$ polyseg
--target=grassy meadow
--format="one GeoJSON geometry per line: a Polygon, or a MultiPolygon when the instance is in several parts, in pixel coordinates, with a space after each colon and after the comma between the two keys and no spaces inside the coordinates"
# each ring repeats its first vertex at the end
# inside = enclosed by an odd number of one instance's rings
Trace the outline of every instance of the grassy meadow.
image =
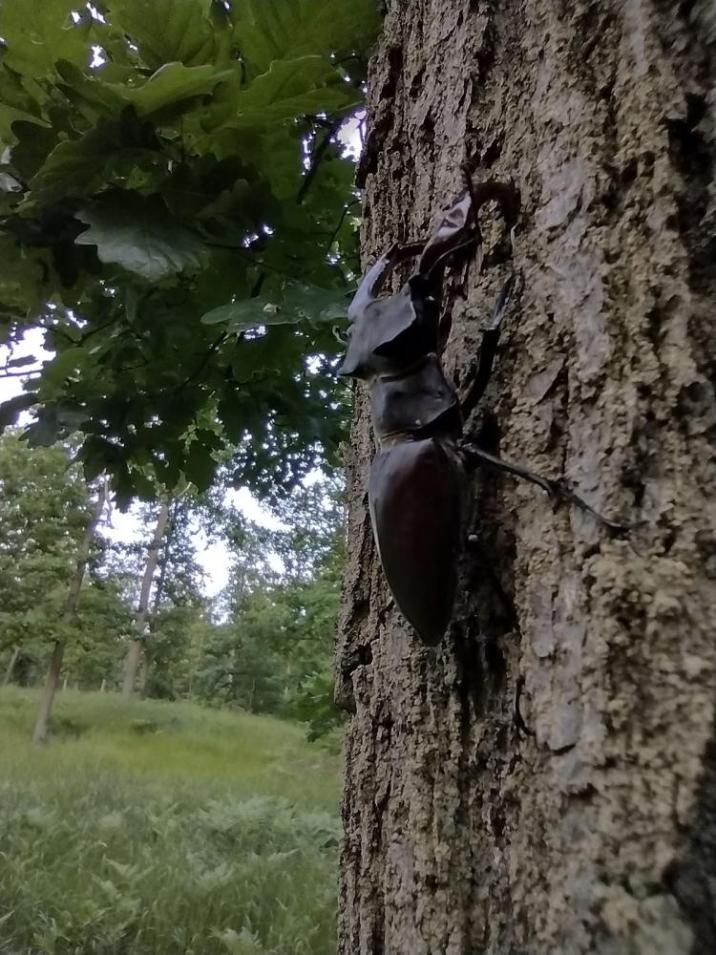
{"type": "Polygon", "coordinates": [[[38,693],[10,687],[0,690],[0,952],[4,955],[330,955],[335,952],[336,867],[338,838],[339,758],[306,741],[300,727],[273,718],[206,709],[190,703],[124,701],[115,694],[64,692],[57,696],[54,738],[46,748],[33,747],[30,737],[38,693]]]}

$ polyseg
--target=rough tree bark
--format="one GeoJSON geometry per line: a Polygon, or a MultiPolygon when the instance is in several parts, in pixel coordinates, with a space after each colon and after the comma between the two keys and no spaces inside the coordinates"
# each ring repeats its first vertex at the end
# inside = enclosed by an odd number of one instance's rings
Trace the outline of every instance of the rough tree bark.
{"type": "MultiPolygon", "coordinates": [[[[506,319],[492,387],[469,423],[508,456],[552,476],[564,474],[597,509],[649,522],[627,537],[611,536],[580,511],[553,507],[536,488],[482,472],[473,482],[478,550],[464,556],[458,603],[449,633],[436,651],[421,647],[393,606],[376,559],[366,508],[367,473],[373,447],[365,395],[358,389],[350,461],[349,561],[337,656],[337,700],[354,712],[348,737],[340,898],[340,955],[472,955],[476,953],[662,953],[716,951],[716,654],[714,597],[716,570],[714,347],[716,208],[713,187],[716,19],[712,1],[423,0],[390,5],[371,71],[369,131],[358,177],[365,184],[364,265],[395,242],[422,237],[442,206],[461,190],[461,163],[471,162],[477,178],[513,179],[522,193],[523,213],[514,251],[525,289],[506,319]]],[[[454,316],[445,365],[463,381],[478,349],[480,324],[491,307],[506,268],[488,260],[480,275],[471,263],[450,271],[445,295],[454,316]]]]}
{"type": "MultiPolygon", "coordinates": [[[[94,515],[87,526],[79,548],[75,572],[72,578],[60,619],[60,624],[76,615],[79,607],[81,589],[91,552],[92,543],[108,497],[108,484],[106,478],[98,491],[94,515]]],[[[33,743],[44,744],[47,740],[49,729],[49,723],[62,669],[65,645],[65,637],[55,640],[47,675],[33,732],[33,743]]]]}
{"type": "Polygon", "coordinates": [[[153,535],[148,549],[134,624],[136,637],[131,640],[125,661],[123,688],[122,692],[125,697],[131,697],[137,687],[138,675],[143,661],[145,633],[147,627],[151,586],[158,562],[160,549],[167,529],[169,514],[169,501],[163,500],[160,505],[153,535]]]}

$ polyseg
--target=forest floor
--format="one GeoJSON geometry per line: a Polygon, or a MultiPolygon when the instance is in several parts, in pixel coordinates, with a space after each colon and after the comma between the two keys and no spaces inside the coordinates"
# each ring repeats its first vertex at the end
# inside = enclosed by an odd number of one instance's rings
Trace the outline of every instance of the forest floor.
{"type": "Polygon", "coordinates": [[[188,703],[124,701],[115,693],[59,693],[52,742],[40,749],[29,742],[38,693],[10,687],[0,690],[0,953],[23,955],[330,955],[335,952],[336,870],[340,760],[316,744],[306,744],[301,727],[269,717],[212,710],[188,703]]]}

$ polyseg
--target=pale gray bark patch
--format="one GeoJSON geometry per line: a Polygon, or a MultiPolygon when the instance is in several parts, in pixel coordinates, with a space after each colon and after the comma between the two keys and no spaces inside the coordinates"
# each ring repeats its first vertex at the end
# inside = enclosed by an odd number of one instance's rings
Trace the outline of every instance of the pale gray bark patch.
{"type": "MultiPolygon", "coordinates": [[[[454,623],[440,648],[423,649],[395,609],[375,557],[364,495],[373,444],[365,396],[358,390],[350,452],[349,560],[337,655],[337,699],[354,712],[348,737],[340,898],[340,955],[437,955],[579,953],[665,955],[716,950],[716,609],[715,407],[716,203],[713,181],[716,129],[716,15],[709,1],[611,0],[607,2],[426,0],[390,5],[370,79],[371,126],[359,176],[365,186],[364,265],[393,243],[419,238],[461,188],[461,163],[472,161],[476,177],[513,179],[522,193],[523,213],[514,256],[525,288],[506,320],[493,383],[470,424],[503,453],[551,476],[564,473],[593,507],[648,523],[625,539],[608,535],[586,514],[552,506],[536,489],[485,473],[475,476],[473,526],[479,545],[465,554],[454,623]]],[[[451,270],[445,290],[453,321],[444,364],[464,381],[507,266],[488,255],[481,275],[470,264],[451,270]]]]}

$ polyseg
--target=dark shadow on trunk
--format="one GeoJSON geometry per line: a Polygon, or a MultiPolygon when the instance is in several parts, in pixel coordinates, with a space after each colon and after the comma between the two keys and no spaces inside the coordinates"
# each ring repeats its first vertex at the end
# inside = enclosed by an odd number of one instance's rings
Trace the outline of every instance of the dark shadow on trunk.
{"type": "Polygon", "coordinates": [[[706,750],[703,765],[703,773],[682,853],[664,873],[665,886],[675,895],[694,932],[694,941],[690,955],[716,951],[716,722],[715,718],[712,738],[706,750]]]}

